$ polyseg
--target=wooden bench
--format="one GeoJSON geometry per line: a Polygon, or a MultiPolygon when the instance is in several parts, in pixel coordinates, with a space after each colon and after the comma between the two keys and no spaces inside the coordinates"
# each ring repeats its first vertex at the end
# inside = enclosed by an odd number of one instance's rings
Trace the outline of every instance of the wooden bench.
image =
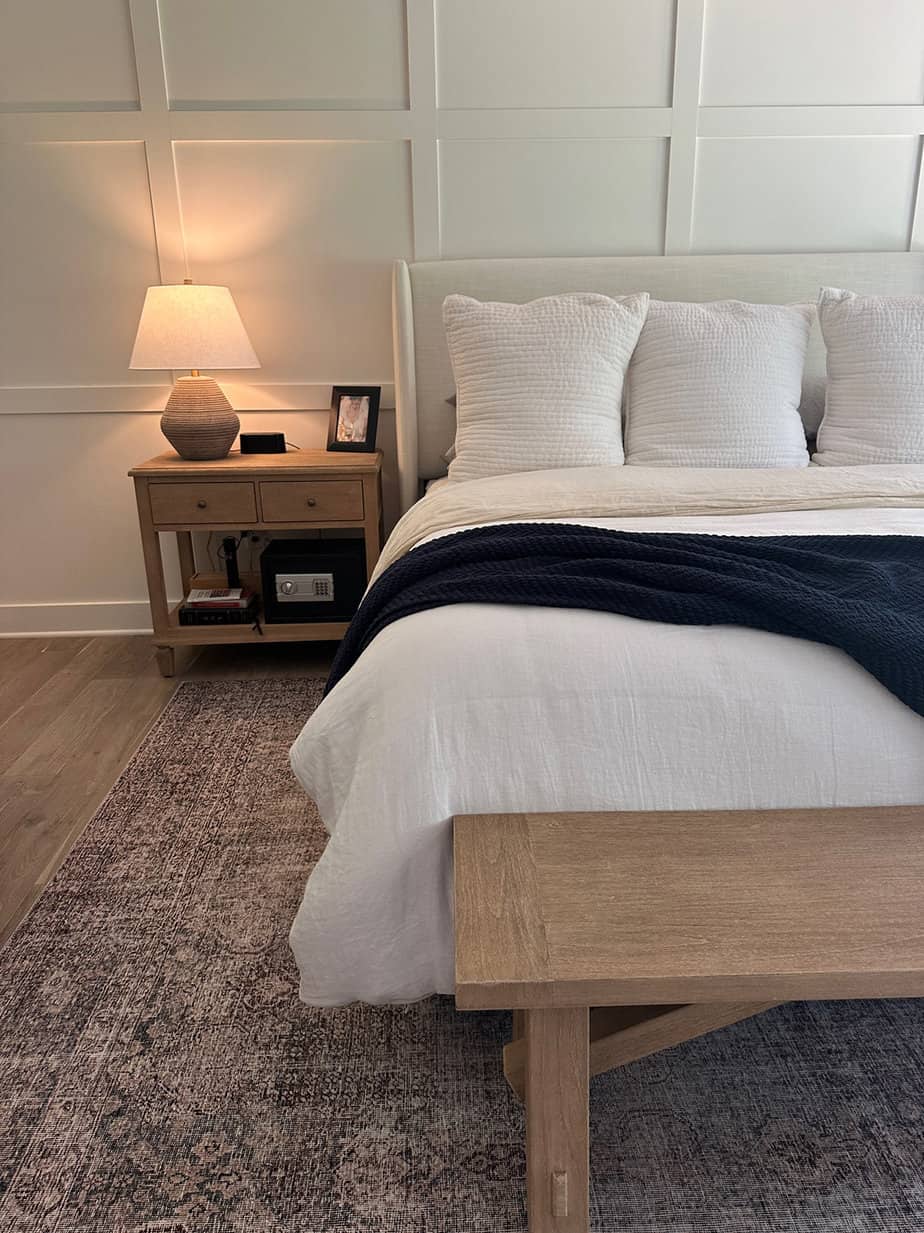
{"type": "Polygon", "coordinates": [[[587,1233],[589,1165],[588,1076],[721,1027],[787,1000],[924,996],[924,806],[879,808],[707,812],[535,814],[466,816],[454,818],[456,1002],[460,1010],[514,1008],[514,1038],[505,1051],[505,1074],[527,1103],[527,1196],[530,1233],[587,1233]]]}

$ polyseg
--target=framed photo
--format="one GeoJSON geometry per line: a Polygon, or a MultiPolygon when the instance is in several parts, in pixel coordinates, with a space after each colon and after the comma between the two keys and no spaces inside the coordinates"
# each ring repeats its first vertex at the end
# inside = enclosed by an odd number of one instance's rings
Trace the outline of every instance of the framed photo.
{"type": "Polygon", "coordinates": [[[331,451],[360,452],[374,452],[381,387],[358,386],[354,387],[334,386],[332,390],[332,398],[327,449],[331,451]]]}

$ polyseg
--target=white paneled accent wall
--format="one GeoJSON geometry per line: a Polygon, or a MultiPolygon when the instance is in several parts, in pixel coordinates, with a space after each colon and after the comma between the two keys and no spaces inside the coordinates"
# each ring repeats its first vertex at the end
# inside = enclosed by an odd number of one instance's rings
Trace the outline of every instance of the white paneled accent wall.
{"type": "Polygon", "coordinates": [[[407,57],[403,0],[160,0],[161,27],[170,107],[177,109],[208,109],[231,107],[401,110],[408,107],[407,57]]]}
{"type": "MultiPolygon", "coordinates": [[[[230,285],[264,366],[259,372],[228,374],[226,387],[248,428],[281,428],[301,445],[323,444],[330,383],[381,383],[392,405],[389,279],[392,258],[746,251],[895,250],[924,247],[921,143],[924,132],[924,4],[917,0],[369,0],[3,0],[0,19],[0,497],[0,632],[145,627],[145,592],[128,466],[161,447],[156,417],[168,394],[172,374],[129,372],[128,357],[146,285],[189,277],[230,285]]],[[[386,410],[380,430],[390,469],[394,426],[386,410]]]]}
{"type": "Polygon", "coordinates": [[[654,138],[590,139],[502,139],[439,141],[441,257],[615,254],[661,252],[664,238],[667,140],[654,138]]]}
{"type": "Polygon", "coordinates": [[[672,87],[674,0],[483,0],[437,1],[438,107],[450,109],[670,107],[672,87]]]}

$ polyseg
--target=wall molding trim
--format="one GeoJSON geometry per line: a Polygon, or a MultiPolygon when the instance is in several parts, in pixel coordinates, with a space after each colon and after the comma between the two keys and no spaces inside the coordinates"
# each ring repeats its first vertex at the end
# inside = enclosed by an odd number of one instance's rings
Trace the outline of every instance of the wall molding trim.
{"type": "MultiPolygon", "coordinates": [[[[34,636],[47,637],[72,635],[83,636],[138,634],[152,634],[149,603],[146,599],[134,601],[109,601],[66,603],[0,604],[0,638],[8,638],[34,636]]],[[[170,602],[179,602],[178,597],[170,602]]]]}
{"type": "MultiPolygon", "coordinates": [[[[171,389],[169,384],[127,384],[125,385],[0,387],[0,415],[115,414],[161,414],[171,389]]],[[[230,381],[220,381],[235,409],[242,413],[261,411],[286,412],[329,411],[332,384],[380,385],[382,390],[382,412],[394,409],[394,384],[390,379],[368,378],[346,382],[300,383],[246,382],[237,387],[230,381]]]]}
{"type": "MultiPolygon", "coordinates": [[[[163,113],[124,110],[0,111],[0,142],[165,141],[332,140],[355,141],[412,141],[416,139],[554,139],[564,137],[667,137],[686,127],[678,117],[679,103],[671,107],[519,108],[434,108],[429,122],[414,111],[346,110],[315,108],[258,109],[234,106],[217,110],[173,110],[163,113]]],[[[699,138],[752,138],[764,136],[912,136],[924,134],[924,104],[723,106],[698,104],[694,131],[699,138]]]]}
{"type": "Polygon", "coordinates": [[[677,0],[674,41],[672,101],[664,239],[664,254],[688,253],[691,246],[695,200],[695,181],[698,139],[698,128],[703,66],[703,47],[706,0],[677,0]]]}
{"type": "MultiPolygon", "coordinates": [[[[0,143],[30,144],[134,142],[144,147],[156,259],[162,282],[178,282],[190,272],[177,161],[184,142],[333,142],[356,143],[397,142],[409,144],[414,259],[439,259],[444,251],[441,163],[444,153],[467,142],[558,142],[659,140],[667,142],[662,252],[679,255],[693,249],[698,157],[703,142],[777,138],[924,137],[924,100],[904,103],[721,105],[703,104],[704,60],[710,10],[706,0],[675,0],[671,78],[661,105],[519,106],[440,106],[439,0],[402,0],[406,46],[406,104],[400,100],[294,99],[224,98],[220,101],[170,98],[162,0],[125,0],[130,22],[129,56],[133,59],[138,101],[8,102],[0,105],[0,143]]],[[[0,387],[0,414],[120,413],[156,412],[167,398],[167,385],[0,387]]],[[[253,384],[253,410],[324,410],[323,381],[253,384]]],[[[907,232],[901,243],[912,250],[924,248],[924,158],[919,151],[907,232]]]]}

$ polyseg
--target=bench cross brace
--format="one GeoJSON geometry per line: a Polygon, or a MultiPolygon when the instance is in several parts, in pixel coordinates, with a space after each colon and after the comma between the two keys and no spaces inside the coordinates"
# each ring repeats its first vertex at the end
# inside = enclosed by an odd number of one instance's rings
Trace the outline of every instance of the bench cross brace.
{"type": "MultiPolygon", "coordinates": [[[[751,1003],[736,1002],[675,1005],[615,1006],[591,1008],[589,1024],[589,1074],[594,1076],[763,1012],[778,1004],[773,1002],[751,1003]]],[[[524,1099],[526,1066],[525,1018],[528,1012],[514,1011],[513,1036],[503,1053],[504,1075],[519,1099],[524,1099]]]]}

